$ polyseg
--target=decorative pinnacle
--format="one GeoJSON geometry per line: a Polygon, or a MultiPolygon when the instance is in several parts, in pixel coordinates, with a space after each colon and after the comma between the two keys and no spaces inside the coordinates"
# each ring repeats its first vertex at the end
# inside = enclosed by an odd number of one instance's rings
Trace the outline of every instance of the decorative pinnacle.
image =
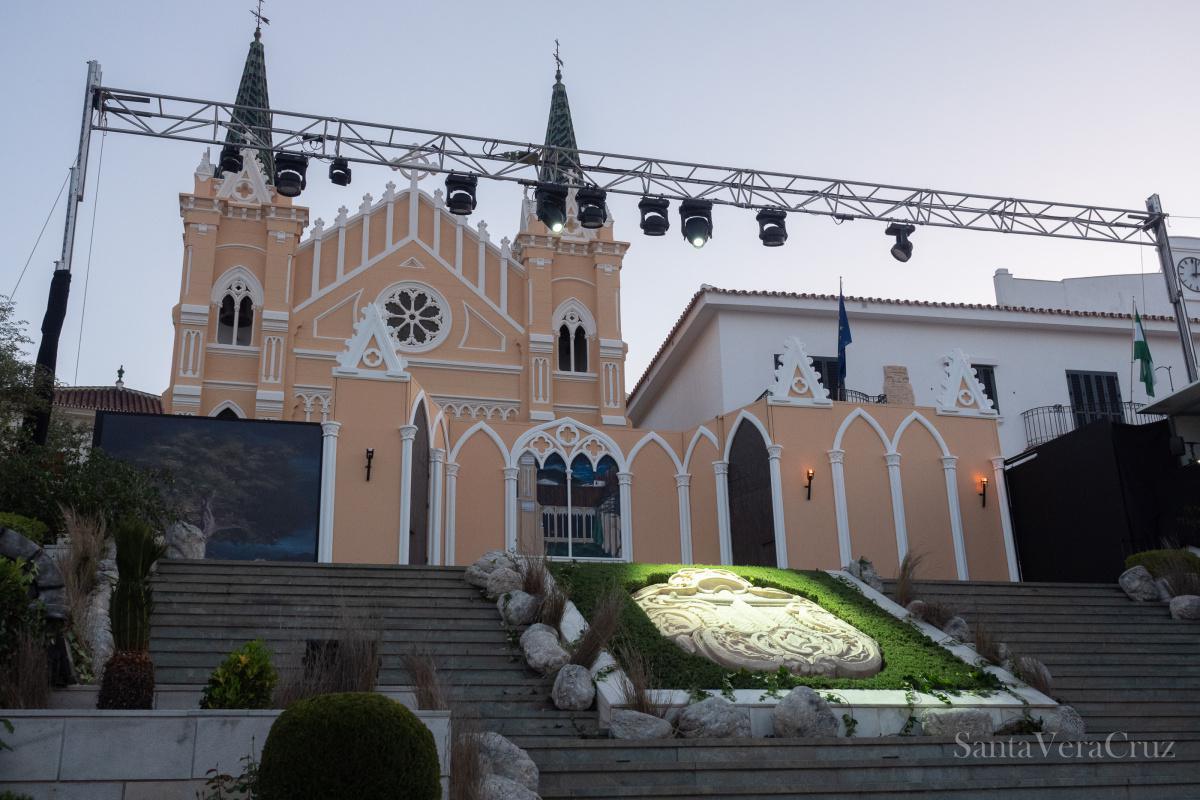
{"type": "Polygon", "coordinates": [[[556,37],[555,44],[554,59],[556,63],[556,72],[555,74],[556,82],[561,82],[562,78],[561,69],[564,63],[560,56],[559,49],[559,41],[556,37]]]}
{"type": "Polygon", "coordinates": [[[261,29],[263,24],[270,24],[270,20],[261,14],[264,0],[257,0],[257,10],[253,10],[250,12],[255,18],[257,22],[254,36],[255,40],[261,40],[261,29]]]}

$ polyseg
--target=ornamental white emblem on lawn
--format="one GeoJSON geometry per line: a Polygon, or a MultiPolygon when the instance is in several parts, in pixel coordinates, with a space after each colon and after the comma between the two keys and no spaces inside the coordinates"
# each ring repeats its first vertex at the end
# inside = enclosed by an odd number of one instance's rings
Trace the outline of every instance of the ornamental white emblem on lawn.
{"type": "Polygon", "coordinates": [[[871,676],[882,668],[882,659],[877,642],[812,601],[778,589],[758,587],[728,570],[687,568],[674,573],[665,584],[655,584],[639,590],[632,596],[663,634],[685,650],[733,670],[776,671],[782,666],[795,674],[854,678],[871,676]]]}

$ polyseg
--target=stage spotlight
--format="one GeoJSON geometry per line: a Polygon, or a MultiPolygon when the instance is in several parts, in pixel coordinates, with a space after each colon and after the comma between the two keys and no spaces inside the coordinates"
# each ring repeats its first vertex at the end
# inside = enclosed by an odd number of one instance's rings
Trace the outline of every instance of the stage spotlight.
{"type": "Polygon", "coordinates": [[[332,162],[329,169],[329,178],[332,183],[339,186],[346,186],[351,183],[352,171],[348,162],[345,158],[337,157],[332,162]]]}
{"type": "Polygon", "coordinates": [[[909,237],[915,230],[914,226],[910,224],[891,223],[884,233],[889,236],[894,236],[896,240],[890,251],[893,257],[900,262],[908,262],[914,249],[909,237]]]}
{"type": "Polygon", "coordinates": [[[240,172],[243,167],[243,160],[239,149],[232,145],[227,145],[222,148],[220,156],[220,166],[222,173],[229,174],[235,174],[240,172]]]}
{"type": "Polygon", "coordinates": [[[606,199],[606,191],[593,187],[584,187],[577,190],[576,201],[578,209],[578,218],[582,227],[589,229],[601,228],[607,220],[606,199]]]}
{"type": "Polygon", "coordinates": [[[549,183],[539,183],[535,192],[536,214],[538,219],[544,223],[554,234],[561,233],[566,223],[566,204],[568,189],[565,185],[549,183]]]}
{"type": "Polygon", "coordinates": [[[640,227],[647,236],[662,236],[668,231],[670,226],[668,214],[669,202],[666,198],[643,197],[638,205],[641,216],[640,227]]]}
{"type": "Polygon", "coordinates": [[[783,209],[770,208],[760,210],[756,217],[759,227],[759,237],[765,247],[777,247],[783,245],[788,237],[786,226],[786,213],[783,209]]]}
{"type": "Polygon", "coordinates": [[[453,173],[449,173],[445,181],[446,193],[445,204],[448,211],[453,214],[463,216],[471,214],[476,207],[477,203],[476,191],[478,179],[476,175],[453,173]]]}
{"type": "Polygon", "coordinates": [[[286,197],[297,197],[306,187],[306,172],[308,164],[308,158],[300,154],[281,152],[275,156],[275,187],[279,194],[286,197]]]}
{"type": "Polygon", "coordinates": [[[702,248],[713,235],[713,225],[711,216],[712,202],[708,200],[691,198],[682,201],[679,208],[681,220],[682,233],[685,239],[697,248],[702,248]]]}

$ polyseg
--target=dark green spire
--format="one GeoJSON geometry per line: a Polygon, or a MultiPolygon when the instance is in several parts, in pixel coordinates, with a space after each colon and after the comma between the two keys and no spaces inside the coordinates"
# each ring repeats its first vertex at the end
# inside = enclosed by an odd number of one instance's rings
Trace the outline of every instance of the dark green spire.
{"type": "Polygon", "coordinates": [[[578,183],[580,179],[575,163],[578,159],[576,139],[566,89],[562,83],[561,62],[556,70],[545,140],[545,145],[565,148],[570,154],[560,152],[544,160],[541,166],[539,175],[540,181],[559,183],[578,183]]]}
{"type": "MultiPolygon", "coordinates": [[[[270,109],[266,74],[264,49],[261,40],[261,27],[257,27],[249,48],[235,102],[236,106],[248,106],[258,109],[270,109]]],[[[238,108],[232,115],[232,122],[236,125],[241,125],[251,130],[256,138],[269,144],[271,139],[272,114],[267,110],[247,110],[238,108]]],[[[273,154],[270,149],[259,151],[259,160],[264,169],[268,183],[273,182],[274,172],[273,154]]],[[[243,135],[232,130],[227,134],[226,143],[241,147],[250,144],[243,135]]]]}

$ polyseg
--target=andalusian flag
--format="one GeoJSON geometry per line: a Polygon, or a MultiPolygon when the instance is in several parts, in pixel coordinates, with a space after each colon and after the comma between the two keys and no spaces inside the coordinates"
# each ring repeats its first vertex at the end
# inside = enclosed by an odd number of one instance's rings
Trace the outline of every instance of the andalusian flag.
{"type": "Polygon", "coordinates": [[[1133,359],[1140,362],[1140,379],[1143,383],[1148,397],[1154,397],[1154,367],[1151,354],[1140,315],[1134,307],[1133,354],[1133,359]]]}

